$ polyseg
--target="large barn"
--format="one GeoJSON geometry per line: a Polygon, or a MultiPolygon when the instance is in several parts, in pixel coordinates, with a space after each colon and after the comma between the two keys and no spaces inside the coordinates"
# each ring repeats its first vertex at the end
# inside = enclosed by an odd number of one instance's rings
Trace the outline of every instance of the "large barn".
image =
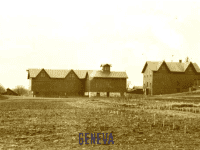
{"type": "Polygon", "coordinates": [[[40,97],[55,97],[80,96],[89,95],[90,97],[93,96],[108,96],[106,97],[115,96],[122,96],[125,94],[126,90],[126,81],[128,77],[126,73],[127,72],[121,72],[111,71],[110,69],[111,65],[109,64],[101,64],[103,65],[99,66],[103,68],[100,70],[62,70],[40,69],[28,69],[28,78],[30,82],[30,90],[32,91],[33,95],[33,96],[40,97]]]}
{"type": "Polygon", "coordinates": [[[147,95],[153,95],[168,94],[172,93],[185,92],[189,91],[190,88],[194,86],[199,86],[200,82],[200,70],[199,66],[195,63],[189,62],[182,62],[181,60],[178,62],[167,62],[163,61],[159,62],[155,62],[147,61],[144,66],[142,71],[143,75],[143,84],[144,90],[147,95]]]}

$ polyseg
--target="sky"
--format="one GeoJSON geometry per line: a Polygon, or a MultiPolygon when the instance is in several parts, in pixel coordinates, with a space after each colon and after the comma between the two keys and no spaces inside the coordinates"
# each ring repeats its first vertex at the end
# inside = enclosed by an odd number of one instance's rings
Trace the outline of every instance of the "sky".
{"type": "Polygon", "coordinates": [[[111,71],[126,71],[128,76],[128,80],[133,85],[139,86],[143,84],[142,70],[146,61],[171,61],[178,62],[180,58],[184,61],[187,55],[192,62],[196,62],[200,66],[199,52],[200,48],[200,1],[168,0],[149,1],[139,0],[125,0],[121,1],[115,0],[104,0],[98,1],[90,0],[60,0],[54,1],[48,0],[39,0],[29,1],[25,0],[11,1],[8,0],[0,2],[0,83],[6,88],[13,88],[18,85],[22,85],[28,88],[29,84],[27,77],[27,69],[32,68],[59,69],[99,70],[102,63],[107,63],[112,64],[111,71]]]}

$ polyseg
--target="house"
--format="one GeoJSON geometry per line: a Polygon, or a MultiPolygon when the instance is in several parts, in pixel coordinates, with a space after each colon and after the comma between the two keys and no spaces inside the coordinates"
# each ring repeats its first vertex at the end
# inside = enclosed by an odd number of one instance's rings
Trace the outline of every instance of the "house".
{"type": "Polygon", "coordinates": [[[18,94],[12,90],[8,88],[7,87],[7,91],[1,94],[4,95],[11,95],[18,96],[18,94]]]}
{"type": "Polygon", "coordinates": [[[146,95],[153,95],[168,94],[182,92],[186,92],[190,90],[188,89],[194,85],[199,87],[200,75],[200,70],[199,66],[195,63],[189,62],[185,62],[183,63],[180,59],[179,62],[164,62],[166,61],[157,62],[147,61],[144,66],[142,71],[143,75],[143,84],[144,90],[146,95]]]}
{"type": "Polygon", "coordinates": [[[61,70],[39,69],[28,69],[28,77],[30,84],[30,89],[32,92],[34,97],[35,96],[45,96],[62,97],[80,95],[87,95],[91,97],[94,96],[110,96],[119,95],[117,96],[123,95],[126,91],[126,81],[128,77],[126,73],[127,72],[119,72],[111,71],[110,69],[111,65],[109,64],[101,64],[103,65],[99,66],[103,68],[100,70],[61,70]]]}

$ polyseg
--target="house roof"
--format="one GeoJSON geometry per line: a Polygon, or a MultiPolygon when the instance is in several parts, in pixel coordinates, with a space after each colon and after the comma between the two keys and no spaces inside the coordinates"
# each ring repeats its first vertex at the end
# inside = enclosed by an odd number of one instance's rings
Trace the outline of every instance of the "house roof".
{"type": "Polygon", "coordinates": [[[90,77],[95,78],[93,77],[107,78],[128,78],[128,77],[126,73],[127,72],[113,72],[115,71],[109,72],[104,72],[101,70],[97,70],[99,71],[93,71],[90,75],[90,77]]]}
{"type": "Polygon", "coordinates": [[[183,63],[177,62],[170,62],[160,61],[156,62],[148,61],[145,63],[144,69],[143,67],[142,73],[144,73],[146,66],[148,65],[149,68],[153,71],[158,71],[160,67],[163,63],[167,63],[166,64],[168,68],[171,72],[185,72],[185,71],[190,64],[192,64],[197,72],[200,73],[200,69],[198,65],[196,63],[188,62],[181,62],[183,63]]]}
{"type": "MultiPolygon", "coordinates": [[[[93,70],[73,70],[77,76],[81,79],[85,78],[87,73],[92,77],[96,77],[111,78],[126,78],[128,77],[126,73],[127,72],[115,72],[105,73],[101,71],[93,70]]],[[[43,70],[47,72],[46,73],[50,76],[48,77],[55,78],[65,78],[67,75],[71,70],[57,70],[49,69],[45,69],[43,70]]],[[[44,69],[29,69],[27,70],[28,72],[28,80],[29,78],[33,78],[37,77],[37,75],[44,69]]]]}

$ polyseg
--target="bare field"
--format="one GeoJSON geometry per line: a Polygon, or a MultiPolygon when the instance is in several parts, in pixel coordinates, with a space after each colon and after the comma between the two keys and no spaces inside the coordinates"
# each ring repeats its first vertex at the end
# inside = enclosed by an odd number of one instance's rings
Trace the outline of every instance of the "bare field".
{"type": "Polygon", "coordinates": [[[177,99],[175,98],[170,100],[166,97],[162,99],[134,96],[125,99],[119,98],[56,98],[41,98],[11,97],[0,101],[0,148],[3,149],[164,149],[200,149],[200,113],[197,99],[192,99],[186,102],[184,98],[177,99]],[[89,135],[88,145],[85,144],[85,137],[83,145],[79,145],[79,133],[108,133],[113,135],[114,144],[104,144],[101,135],[100,146],[95,140],[95,144],[91,144],[91,140],[89,135]]]}

